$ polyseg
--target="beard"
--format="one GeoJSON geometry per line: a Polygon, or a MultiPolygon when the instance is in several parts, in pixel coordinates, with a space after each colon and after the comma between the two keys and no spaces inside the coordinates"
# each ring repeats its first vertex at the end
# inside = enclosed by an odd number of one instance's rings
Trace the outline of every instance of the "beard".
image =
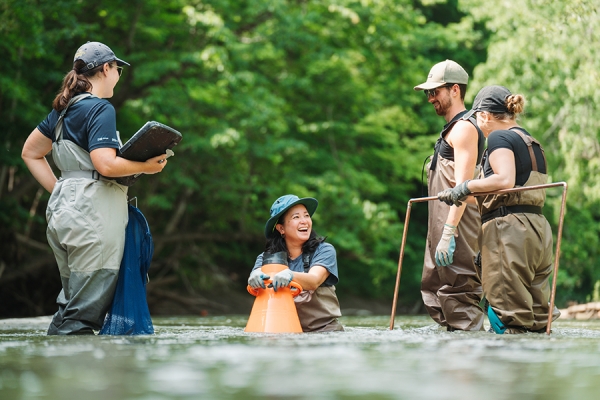
{"type": "Polygon", "coordinates": [[[433,103],[436,113],[439,116],[445,116],[452,106],[452,99],[450,96],[446,95],[437,100],[433,103]]]}

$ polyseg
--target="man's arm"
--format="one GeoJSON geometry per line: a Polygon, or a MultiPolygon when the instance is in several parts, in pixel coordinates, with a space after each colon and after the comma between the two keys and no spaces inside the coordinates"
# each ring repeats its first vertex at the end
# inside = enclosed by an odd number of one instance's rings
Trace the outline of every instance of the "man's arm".
{"type": "MultiPolygon", "coordinates": [[[[478,155],[478,133],[476,128],[469,121],[458,121],[446,137],[446,141],[453,147],[454,151],[455,173],[455,181],[457,185],[467,180],[474,178],[475,169],[478,155]]],[[[453,226],[458,226],[465,209],[466,203],[459,207],[451,206],[446,223],[453,226]]]]}

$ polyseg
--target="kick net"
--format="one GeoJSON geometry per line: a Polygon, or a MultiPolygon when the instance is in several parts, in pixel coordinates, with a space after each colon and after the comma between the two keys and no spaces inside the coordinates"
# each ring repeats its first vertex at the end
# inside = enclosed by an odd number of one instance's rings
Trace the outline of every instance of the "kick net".
{"type": "Polygon", "coordinates": [[[129,221],[126,230],[125,246],[112,306],[107,315],[99,334],[104,335],[130,335],[153,334],[154,330],[147,303],[146,292],[147,274],[153,254],[154,246],[148,224],[144,216],[138,208],[128,204],[129,221]]]}

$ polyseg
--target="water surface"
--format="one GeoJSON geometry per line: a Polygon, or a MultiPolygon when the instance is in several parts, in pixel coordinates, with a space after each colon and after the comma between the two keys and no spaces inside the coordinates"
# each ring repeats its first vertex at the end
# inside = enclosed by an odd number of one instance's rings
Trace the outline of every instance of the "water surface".
{"type": "Polygon", "coordinates": [[[600,321],[558,321],[553,323],[553,334],[497,335],[488,333],[448,332],[438,327],[427,317],[397,316],[393,332],[388,330],[389,316],[342,317],[346,332],[319,334],[260,334],[243,332],[247,316],[154,318],[155,335],[133,337],[49,337],[45,335],[50,317],[0,320],[0,399],[260,399],[486,399],[600,399],[600,321]]]}

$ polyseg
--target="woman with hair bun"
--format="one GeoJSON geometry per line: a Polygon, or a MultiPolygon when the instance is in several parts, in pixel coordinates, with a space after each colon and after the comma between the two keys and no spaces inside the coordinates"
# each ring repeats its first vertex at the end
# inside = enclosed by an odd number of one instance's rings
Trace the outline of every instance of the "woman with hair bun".
{"type": "MultiPolygon", "coordinates": [[[[509,333],[545,332],[548,320],[550,287],[549,278],[552,268],[552,231],[542,212],[546,192],[542,189],[475,197],[482,218],[482,232],[480,238],[483,292],[489,304],[487,312],[492,330],[498,334],[509,333]]],[[[438,194],[439,199],[449,204],[460,205],[471,193],[488,192],[517,187],[538,185],[547,183],[547,165],[543,149],[539,142],[517,123],[517,118],[524,110],[525,98],[519,94],[513,94],[504,86],[486,86],[476,96],[471,112],[476,114],[477,122],[487,139],[487,149],[482,162],[483,169],[481,179],[466,181],[454,188],[446,189],[438,194]]],[[[553,311],[553,321],[561,314],[555,307],[553,311]]]]}
{"type": "Polygon", "coordinates": [[[77,335],[92,334],[101,328],[112,301],[124,248],[126,226],[128,222],[127,187],[117,183],[114,178],[142,173],[151,174],[161,172],[167,163],[165,154],[140,162],[135,162],[116,156],[121,144],[116,127],[115,109],[107,99],[112,97],[114,88],[120,79],[122,68],[130,64],[118,58],[108,46],[98,42],[87,42],[79,48],[75,54],[72,68],[64,77],[62,87],[52,103],[53,109],[28,137],[22,151],[22,158],[35,179],[51,194],[46,211],[48,241],[56,258],[63,288],[57,298],[58,310],[54,316],[48,330],[49,335],[77,335]],[[61,175],[58,180],[45,157],[50,152],[61,175]]]}

